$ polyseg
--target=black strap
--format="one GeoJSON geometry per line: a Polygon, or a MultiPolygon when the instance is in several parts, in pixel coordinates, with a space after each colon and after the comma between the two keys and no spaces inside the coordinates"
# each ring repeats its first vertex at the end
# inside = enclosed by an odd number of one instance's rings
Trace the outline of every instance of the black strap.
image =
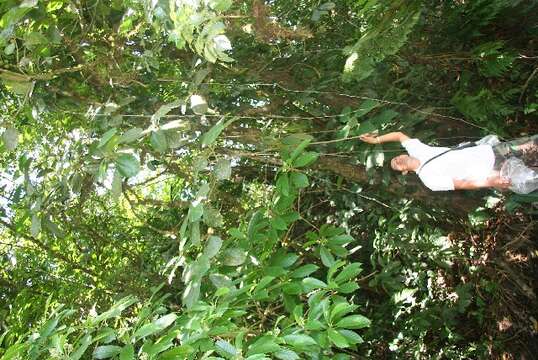
{"type": "Polygon", "coordinates": [[[454,150],[459,150],[464,149],[470,147],[477,146],[476,142],[465,142],[457,145],[429,159],[422,165],[417,173],[417,174],[421,172],[426,165],[432,161],[440,157],[445,154],[454,150]]]}

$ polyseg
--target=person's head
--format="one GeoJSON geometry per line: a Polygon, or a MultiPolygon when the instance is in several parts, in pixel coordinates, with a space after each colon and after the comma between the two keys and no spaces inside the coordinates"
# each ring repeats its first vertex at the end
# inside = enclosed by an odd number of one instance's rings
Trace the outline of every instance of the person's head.
{"type": "Polygon", "coordinates": [[[397,171],[401,171],[404,175],[408,173],[408,171],[412,171],[416,169],[418,160],[408,155],[403,154],[396,157],[391,160],[391,165],[392,169],[397,171]]]}

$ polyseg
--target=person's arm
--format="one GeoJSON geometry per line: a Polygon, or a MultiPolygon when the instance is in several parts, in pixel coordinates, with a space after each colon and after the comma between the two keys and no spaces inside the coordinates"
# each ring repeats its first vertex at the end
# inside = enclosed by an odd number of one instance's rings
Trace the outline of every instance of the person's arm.
{"type": "Polygon", "coordinates": [[[365,134],[360,136],[360,139],[365,142],[372,144],[379,144],[389,142],[403,142],[410,139],[407,135],[401,132],[393,132],[378,136],[371,134],[365,134]]]}
{"type": "Polygon", "coordinates": [[[500,190],[505,190],[509,188],[511,184],[510,180],[503,178],[500,176],[493,176],[495,177],[490,177],[484,180],[453,180],[455,190],[472,190],[487,187],[494,187],[500,190]]]}

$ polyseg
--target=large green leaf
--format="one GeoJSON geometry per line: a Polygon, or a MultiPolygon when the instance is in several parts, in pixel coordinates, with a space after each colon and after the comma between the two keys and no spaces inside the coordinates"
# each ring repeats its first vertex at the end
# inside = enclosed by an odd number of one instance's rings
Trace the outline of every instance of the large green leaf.
{"type": "Polygon", "coordinates": [[[209,258],[211,258],[217,255],[223,243],[221,238],[217,236],[210,236],[207,241],[206,245],[204,249],[204,254],[209,258]]]}
{"type": "Polygon", "coordinates": [[[102,345],[104,346],[99,346],[94,350],[93,354],[93,358],[96,359],[107,359],[113,357],[117,355],[121,352],[122,348],[118,346],[112,345],[102,345]]]}
{"type": "Polygon", "coordinates": [[[139,139],[143,134],[143,129],[134,127],[128,130],[120,136],[118,142],[121,143],[130,143],[139,139]]]}
{"type": "Polygon", "coordinates": [[[288,344],[294,347],[301,348],[306,348],[310,346],[315,346],[318,344],[317,343],[313,338],[308,335],[304,334],[293,334],[289,335],[283,336],[283,340],[288,344]]]}
{"type": "Polygon", "coordinates": [[[230,178],[231,176],[231,164],[230,160],[226,159],[220,159],[216,162],[214,170],[215,175],[218,180],[226,180],[230,178]]]}
{"type": "Polygon", "coordinates": [[[313,264],[306,264],[296,269],[292,272],[290,273],[290,277],[297,278],[302,278],[311,274],[320,268],[317,265],[313,264]]]}
{"type": "Polygon", "coordinates": [[[215,346],[218,352],[227,358],[235,358],[235,356],[239,353],[237,349],[231,344],[228,341],[220,339],[222,340],[218,340],[215,342],[215,346]]]}
{"type": "Polygon", "coordinates": [[[299,157],[293,161],[293,166],[298,168],[303,167],[309,165],[314,162],[318,159],[319,154],[315,152],[306,152],[302,154],[299,157]]]}
{"type": "Polygon", "coordinates": [[[224,265],[231,266],[237,266],[241,265],[245,262],[247,255],[245,251],[243,249],[239,248],[231,248],[224,251],[222,261],[224,265]]]}
{"type": "Polygon", "coordinates": [[[116,158],[115,163],[117,169],[124,177],[128,178],[137,175],[140,169],[140,164],[137,158],[130,154],[122,154],[116,158]]]}
{"type": "Polygon", "coordinates": [[[92,341],[92,337],[90,334],[86,334],[83,338],[78,341],[76,350],[70,355],[69,359],[72,360],[79,360],[84,354],[91,343],[92,341]]]}
{"type": "Polygon", "coordinates": [[[126,344],[122,349],[119,355],[119,360],[133,360],[135,359],[134,348],[132,344],[126,344]]]}
{"type": "Polygon", "coordinates": [[[134,337],[139,338],[150,336],[163,330],[170,325],[176,320],[177,316],[173,312],[160,318],[152,322],[153,323],[146,324],[141,327],[134,333],[134,337]]]}
{"type": "Polygon", "coordinates": [[[6,150],[11,151],[12,151],[17,147],[19,140],[19,133],[16,129],[12,127],[8,127],[4,132],[2,135],[2,139],[4,143],[6,150]]]}
{"type": "Polygon", "coordinates": [[[236,119],[233,118],[227,121],[226,122],[224,117],[222,117],[210,130],[203,135],[201,140],[202,144],[202,147],[206,147],[214,143],[223,130],[236,119]]]}
{"type": "Polygon", "coordinates": [[[328,336],[331,342],[335,345],[340,348],[345,348],[349,346],[348,341],[347,343],[346,338],[337,331],[335,329],[329,328],[327,331],[328,336]]]}
{"type": "Polygon", "coordinates": [[[165,132],[162,130],[156,130],[158,131],[153,131],[150,136],[150,142],[152,146],[156,151],[161,152],[165,152],[168,148],[168,144],[165,132]]]}
{"type": "Polygon", "coordinates": [[[367,318],[361,315],[351,315],[340,320],[336,325],[340,328],[356,329],[360,329],[365,327],[369,327],[371,323],[371,321],[367,318]]]}
{"type": "Polygon", "coordinates": [[[100,148],[107,144],[108,141],[116,134],[117,130],[116,128],[113,128],[104,133],[99,142],[97,147],[100,148]]]}
{"type": "Polygon", "coordinates": [[[352,279],[362,272],[361,264],[359,263],[352,263],[343,268],[343,270],[336,276],[334,280],[338,283],[342,283],[348,280],[352,279]]]}

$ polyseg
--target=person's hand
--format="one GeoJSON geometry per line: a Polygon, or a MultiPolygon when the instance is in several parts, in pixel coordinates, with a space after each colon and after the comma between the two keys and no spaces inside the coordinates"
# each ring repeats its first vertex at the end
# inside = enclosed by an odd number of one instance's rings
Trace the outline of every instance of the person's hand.
{"type": "Polygon", "coordinates": [[[490,186],[494,187],[499,190],[507,190],[511,186],[511,182],[510,180],[500,176],[495,176],[497,177],[490,178],[490,186]]]}
{"type": "Polygon", "coordinates": [[[359,136],[359,139],[367,143],[372,144],[379,144],[380,142],[377,136],[376,135],[371,133],[367,133],[359,136]]]}

